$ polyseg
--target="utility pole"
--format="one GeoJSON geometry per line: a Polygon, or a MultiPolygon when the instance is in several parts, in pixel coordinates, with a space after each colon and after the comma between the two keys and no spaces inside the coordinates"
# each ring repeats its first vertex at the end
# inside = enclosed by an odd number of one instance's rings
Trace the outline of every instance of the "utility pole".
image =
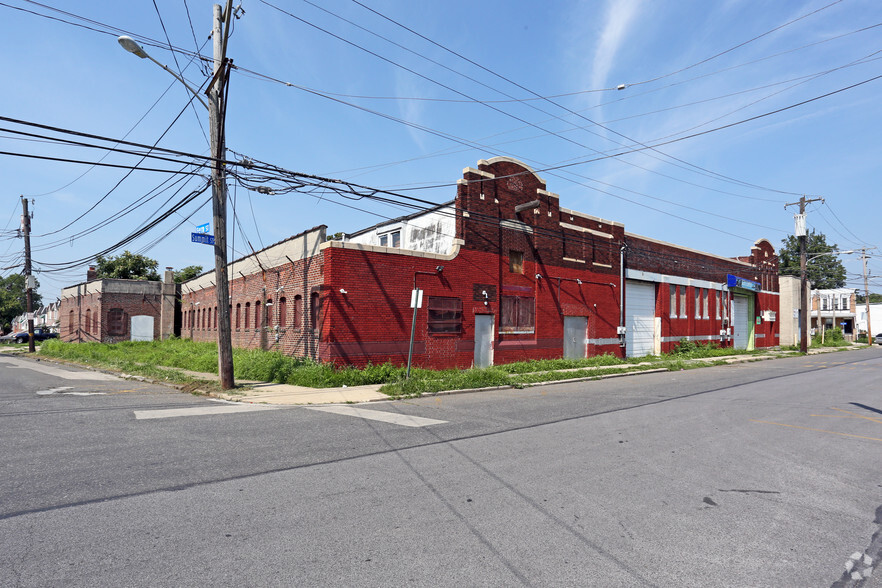
{"type": "Polygon", "coordinates": [[[876,247],[865,248],[861,248],[863,268],[863,274],[865,289],[865,298],[867,318],[867,331],[868,345],[873,346],[873,338],[871,326],[870,307],[870,295],[868,286],[867,256],[866,251],[869,249],[876,249],[876,247]]]}
{"type": "Polygon", "coordinates": [[[24,270],[26,285],[26,307],[29,339],[28,350],[31,354],[35,352],[34,330],[33,309],[33,295],[34,279],[32,275],[31,262],[30,239],[30,217],[28,209],[28,200],[22,195],[21,200],[23,209],[22,224],[25,251],[24,270]]]}
{"type": "Polygon", "coordinates": [[[225,85],[228,80],[228,64],[225,56],[232,12],[232,0],[228,0],[225,11],[217,4],[213,6],[213,77],[206,91],[208,97],[212,167],[212,186],[213,220],[215,239],[214,245],[216,278],[218,360],[220,384],[223,389],[234,388],[232,347],[231,338],[230,303],[227,261],[226,184],[224,161],[226,157],[225,140],[225,122],[226,106],[224,96],[225,85]]]}
{"type": "Polygon", "coordinates": [[[785,204],[785,209],[790,206],[799,205],[800,209],[799,214],[795,216],[795,233],[798,238],[800,250],[800,318],[799,316],[801,334],[800,343],[800,353],[807,353],[808,349],[808,312],[806,306],[807,285],[806,272],[807,265],[806,252],[806,229],[805,208],[807,203],[818,201],[823,201],[823,198],[806,199],[803,195],[798,202],[785,204]]]}

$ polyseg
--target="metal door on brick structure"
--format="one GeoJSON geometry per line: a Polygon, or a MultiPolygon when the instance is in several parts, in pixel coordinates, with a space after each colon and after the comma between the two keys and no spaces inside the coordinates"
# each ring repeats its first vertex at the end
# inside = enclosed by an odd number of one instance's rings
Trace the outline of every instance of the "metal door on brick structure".
{"type": "Polygon", "coordinates": [[[474,364],[474,366],[480,368],[493,366],[494,319],[494,315],[478,314],[475,318],[474,364]]]}
{"type": "Polygon", "coordinates": [[[587,355],[587,317],[573,316],[564,316],[564,332],[563,351],[565,359],[584,359],[587,355]]]}
{"type": "Polygon", "coordinates": [[[639,357],[654,354],[656,349],[656,283],[626,280],[625,300],[626,322],[626,353],[628,357],[639,357]]]}
{"type": "Polygon", "coordinates": [[[732,316],[733,344],[736,349],[750,349],[750,335],[751,329],[749,311],[749,303],[748,298],[741,296],[732,296],[732,316]]]}

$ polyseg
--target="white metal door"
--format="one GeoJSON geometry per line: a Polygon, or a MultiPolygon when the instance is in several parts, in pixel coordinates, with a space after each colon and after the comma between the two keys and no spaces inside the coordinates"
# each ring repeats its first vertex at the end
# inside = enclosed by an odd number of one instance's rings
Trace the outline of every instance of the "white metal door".
{"type": "Polygon", "coordinates": [[[587,317],[564,316],[564,333],[563,350],[565,359],[584,359],[587,355],[587,317]]]}
{"type": "Polygon", "coordinates": [[[654,354],[655,321],[655,297],[656,287],[654,283],[628,280],[626,284],[625,302],[626,316],[626,353],[628,357],[637,357],[654,354]]]}
{"type": "Polygon", "coordinates": [[[474,366],[479,368],[488,367],[493,365],[494,316],[495,315],[475,315],[474,366]]]}
{"type": "Polygon", "coordinates": [[[734,347],[737,349],[748,349],[750,328],[748,312],[748,299],[741,296],[733,296],[732,301],[732,322],[734,347]]]}

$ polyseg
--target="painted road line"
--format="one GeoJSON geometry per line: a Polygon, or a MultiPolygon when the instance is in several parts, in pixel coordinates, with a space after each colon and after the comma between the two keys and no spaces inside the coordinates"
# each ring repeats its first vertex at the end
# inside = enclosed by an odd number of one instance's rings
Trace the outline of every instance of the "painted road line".
{"type": "Polygon", "coordinates": [[[261,405],[238,403],[232,403],[219,406],[205,406],[174,409],[166,409],[139,411],[134,411],[136,420],[182,417],[228,414],[270,410],[275,410],[277,407],[261,405]]]}
{"type": "Polygon", "coordinates": [[[385,412],[374,410],[357,408],[348,406],[309,406],[308,409],[373,420],[409,427],[421,427],[446,423],[447,421],[438,420],[407,415],[396,413],[385,412]]]}
{"type": "Polygon", "coordinates": [[[36,394],[39,395],[50,395],[54,394],[68,390],[72,390],[74,388],[71,386],[64,387],[58,387],[50,389],[37,391],[36,394]]]}
{"type": "Polygon", "coordinates": [[[18,369],[26,369],[38,372],[47,375],[69,380],[119,380],[118,377],[98,372],[88,371],[75,372],[61,369],[35,362],[18,360],[11,358],[5,358],[2,362],[8,367],[18,369]]]}

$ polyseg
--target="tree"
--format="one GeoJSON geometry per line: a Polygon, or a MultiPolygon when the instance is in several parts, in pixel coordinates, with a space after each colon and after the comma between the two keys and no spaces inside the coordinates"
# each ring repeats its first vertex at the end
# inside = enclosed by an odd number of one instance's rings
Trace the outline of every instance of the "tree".
{"type": "MultiPolygon", "coordinates": [[[[14,318],[26,312],[26,281],[24,275],[20,274],[15,274],[0,279],[0,329],[7,332],[11,327],[12,322],[14,318]]],[[[35,288],[32,292],[32,303],[35,310],[41,305],[42,300],[35,288]]]]}
{"type": "Polygon", "coordinates": [[[203,272],[203,266],[191,265],[185,267],[178,271],[174,272],[174,281],[177,283],[181,283],[189,280],[199,275],[203,272]]]}
{"type": "MultiPolygon", "coordinates": [[[[838,245],[827,245],[825,234],[812,231],[806,236],[806,250],[807,258],[806,275],[813,288],[822,289],[843,288],[846,283],[846,271],[842,263],[835,254],[829,254],[838,250],[838,245]]],[[[800,261],[799,242],[797,237],[792,235],[782,240],[783,246],[779,252],[779,274],[784,275],[800,276],[800,261]]]]}
{"type": "MultiPolygon", "coordinates": [[[[871,304],[875,304],[882,303],[882,294],[872,293],[872,291],[869,295],[869,300],[871,304]]],[[[866,296],[862,294],[857,294],[856,304],[866,304],[866,296]]]]}
{"type": "Polygon", "coordinates": [[[142,255],[125,251],[121,255],[114,257],[97,256],[96,261],[96,278],[101,279],[125,279],[158,281],[160,278],[157,271],[158,265],[157,261],[142,255]]]}

